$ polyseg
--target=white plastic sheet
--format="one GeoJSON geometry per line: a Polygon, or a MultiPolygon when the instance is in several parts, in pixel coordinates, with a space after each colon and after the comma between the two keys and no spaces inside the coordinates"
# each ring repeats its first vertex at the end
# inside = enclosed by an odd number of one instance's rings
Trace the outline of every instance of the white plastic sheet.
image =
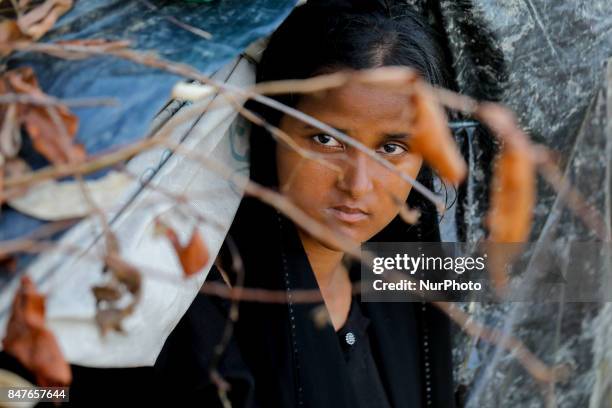
{"type": "MultiPolygon", "coordinates": [[[[206,277],[231,224],[243,193],[242,188],[205,168],[202,164],[166,149],[154,149],[138,155],[127,164],[129,172],[138,176],[123,197],[117,197],[114,214],[108,213],[112,229],[120,243],[122,256],[141,270],[143,276],[142,297],[133,314],[123,321],[124,333],[110,332],[102,337],[95,323],[96,304],[90,287],[106,282],[101,259],[104,249],[99,220],[93,217],[80,222],[62,237],[57,250],[45,252],[28,268],[27,273],[35,282],[40,291],[47,294],[47,324],[55,334],[66,358],[71,363],[95,367],[130,367],[152,365],[168,336],[194,299],[206,277]],[[167,240],[154,234],[154,219],[159,216],[170,219],[182,239],[191,233],[194,227],[198,228],[210,252],[210,261],[200,272],[189,278],[184,278],[172,247],[167,240]],[[189,204],[179,211],[175,201],[164,192],[190,197],[189,204]],[[150,188],[143,188],[143,180],[150,180],[150,188]],[[215,222],[198,222],[198,218],[215,222]]],[[[219,161],[234,171],[248,176],[248,126],[230,105],[213,103],[215,107],[209,109],[201,116],[174,129],[172,139],[190,152],[219,161]]],[[[240,57],[215,74],[215,78],[242,87],[250,85],[255,81],[254,65],[245,58],[240,57]]],[[[15,279],[0,300],[0,338],[4,333],[13,297],[19,281],[15,279]]],[[[221,98],[212,94],[208,99],[221,98]]]]}

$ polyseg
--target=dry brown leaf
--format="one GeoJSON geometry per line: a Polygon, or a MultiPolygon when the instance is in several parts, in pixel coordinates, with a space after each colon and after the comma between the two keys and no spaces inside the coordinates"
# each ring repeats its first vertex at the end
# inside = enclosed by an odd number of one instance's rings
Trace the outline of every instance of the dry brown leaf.
{"type": "Polygon", "coordinates": [[[0,57],[8,56],[13,50],[14,43],[21,40],[28,40],[27,36],[22,33],[16,21],[12,20],[4,20],[0,22],[0,57]]]}
{"type": "Polygon", "coordinates": [[[22,33],[28,36],[34,40],[37,40],[49,31],[60,17],[72,8],[73,0],[46,0],[45,2],[26,13],[18,17],[17,23],[22,33]]]}
{"type": "Polygon", "coordinates": [[[37,107],[28,107],[24,113],[22,119],[26,129],[33,143],[34,148],[53,164],[57,164],[74,163],[83,161],[86,157],[84,148],[80,145],[73,143],[73,139],[78,127],[78,117],[69,112],[67,108],[62,107],[57,110],[66,130],[70,138],[66,138],[63,134],[62,130],[56,126],[48,111],[43,108],[37,107]]]}
{"type": "Polygon", "coordinates": [[[123,320],[133,312],[140,299],[142,280],[141,272],[135,267],[120,257],[119,252],[119,243],[115,235],[110,230],[107,234],[107,253],[105,257],[105,265],[107,269],[111,271],[113,275],[111,280],[106,284],[92,287],[92,291],[96,299],[96,313],[95,320],[102,336],[106,335],[108,331],[123,332],[122,324],[123,320]],[[128,291],[132,296],[127,306],[118,306],[128,291]]]}
{"type": "Polygon", "coordinates": [[[514,147],[505,147],[497,160],[493,181],[493,187],[491,195],[491,207],[487,216],[487,226],[490,232],[489,239],[494,242],[506,243],[517,242],[524,242],[528,237],[530,232],[535,201],[535,165],[528,150],[521,150],[514,147]]]}
{"type": "Polygon", "coordinates": [[[414,117],[411,129],[411,142],[410,147],[416,152],[422,155],[425,161],[436,170],[443,179],[454,184],[460,183],[465,177],[467,173],[467,166],[452,136],[447,123],[447,118],[443,110],[436,100],[432,91],[419,80],[414,85],[411,100],[414,111],[414,117]]]}
{"type": "Polygon", "coordinates": [[[122,297],[122,293],[118,287],[111,284],[96,286],[92,287],[92,291],[96,299],[97,304],[102,301],[111,302],[118,301],[122,297]]]}
{"type": "Polygon", "coordinates": [[[122,333],[124,332],[122,325],[123,319],[128,315],[123,309],[115,308],[111,307],[111,308],[99,310],[97,311],[95,319],[100,331],[103,336],[109,331],[114,331],[122,333]]]}
{"type": "Polygon", "coordinates": [[[498,294],[503,296],[507,289],[508,278],[506,270],[506,265],[510,264],[522,250],[522,245],[500,247],[497,243],[523,243],[529,238],[531,227],[536,195],[536,172],[535,153],[527,135],[521,130],[512,112],[501,106],[489,103],[484,103],[479,107],[478,115],[489,128],[496,133],[503,143],[502,149],[495,162],[490,201],[490,207],[486,217],[486,224],[489,230],[488,244],[489,264],[489,271],[491,279],[498,294]]]}
{"type": "Polygon", "coordinates": [[[356,78],[361,82],[391,89],[395,92],[408,91],[411,108],[413,112],[413,119],[410,127],[411,141],[411,148],[417,153],[421,154],[426,162],[438,172],[443,179],[454,184],[461,182],[467,176],[467,166],[452,136],[449,128],[446,114],[429,85],[424,82],[414,70],[403,67],[385,67],[358,73],[356,78]]]}
{"type": "Polygon", "coordinates": [[[157,221],[156,227],[162,231],[170,241],[181,264],[185,276],[190,276],[201,270],[209,261],[209,253],[207,247],[202,238],[197,228],[194,228],[188,243],[184,246],[181,244],[177,234],[173,229],[161,223],[161,221],[157,221]]]}
{"type": "Polygon", "coordinates": [[[193,232],[188,243],[184,246],[180,246],[177,240],[171,240],[181,263],[185,275],[190,276],[196,273],[204,267],[208,263],[209,257],[208,250],[198,230],[194,228],[193,232]]]}
{"type": "Polygon", "coordinates": [[[116,254],[110,252],[105,258],[106,266],[111,270],[118,281],[125,285],[129,292],[135,295],[139,293],[142,285],[142,277],[139,270],[116,254]]]}
{"type": "MultiPolygon", "coordinates": [[[[24,126],[32,140],[34,148],[53,164],[61,164],[79,162],[85,159],[86,155],[82,146],[73,142],[78,128],[78,117],[71,112],[67,107],[62,105],[54,107],[59,123],[55,122],[47,107],[22,104],[17,104],[18,108],[17,115],[18,124],[24,126]]],[[[27,94],[34,97],[38,96],[43,98],[46,96],[40,89],[33,70],[29,67],[21,67],[5,73],[3,77],[3,92],[14,92],[20,94],[27,94]]]]}
{"type": "Polygon", "coordinates": [[[49,31],[60,17],[64,14],[73,6],[73,0],[47,0],[43,3],[38,5],[26,12],[29,1],[19,1],[18,6],[17,20],[10,19],[6,19],[0,22],[0,57],[8,56],[14,49],[15,43],[19,41],[28,41],[37,40],[49,31]]]}
{"type": "Polygon", "coordinates": [[[486,219],[486,223],[490,233],[489,240],[502,243],[523,242],[528,238],[530,232],[536,195],[536,173],[535,154],[527,136],[520,129],[512,112],[505,108],[492,104],[483,104],[478,113],[485,121],[503,140],[503,147],[496,161],[493,178],[490,209],[486,219]]]}
{"type": "Polygon", "coordinates": [[[113,251],[114,248],[118,248],[118,243],[114,234],[109,233],[107,239],[109,251],[105,257],[105,265],[113,274],[113,280],[105,285],[91,287],[96,299],[96,313],[95,320],[102,336],[105,336],[108,331],[123,332],[122,324],[123,320],[133,312],[140,299],[142,281],[142,277],[138,269],[120,257],[118,251],[113,251]],[[125,293],[120,286],[123,285],[132,295],[130,302],[126,307],[119,307],[117,303],[122,300],[125,293]]]}
{"type": "Polygon", "coordinates": [[[23,366],[34,374],[37,384],[41,386],[68,386],[72,380],[71,368],[64,358],[54,335],[45,326],[45,297],[37,292],[33,283],[29,277],[25,276],[21,280],[21,285],[14,298],[12,308],[12,313],[8,322],[6,336],[2,342],[3,347],[6,352],[16,358],[23,366]]]}

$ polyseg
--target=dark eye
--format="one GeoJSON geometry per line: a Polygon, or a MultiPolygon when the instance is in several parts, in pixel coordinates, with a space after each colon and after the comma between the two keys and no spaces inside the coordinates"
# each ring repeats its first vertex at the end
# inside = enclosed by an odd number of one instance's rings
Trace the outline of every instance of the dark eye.
{"type": "Polygon", "coordinates": [[[408,150],[404,147],[398,144],[392,143],[388,143],[384,145],[383,146],[379,152],[383,153],[384,154],[393,156],[397,155],[401,155],[403,153],[407,151],[408,150]]]}
{"type": "Polygon", "coordinates": [[[311,137],[318,144],[328,147],[339,147],[343,145],[334,138],[326,134],[318,134],[311,137]]]}

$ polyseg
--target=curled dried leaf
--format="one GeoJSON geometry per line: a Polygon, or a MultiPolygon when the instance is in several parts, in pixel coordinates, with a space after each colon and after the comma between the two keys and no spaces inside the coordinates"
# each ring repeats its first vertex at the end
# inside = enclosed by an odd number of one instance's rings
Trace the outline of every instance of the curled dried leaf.
{"type": "Polygon", "coordinates": [[[118,301],[122,296],[120,289],[116,286],[111,284],[106,284],[108,285],[104,285],[96,286],[92,287],[92,291],[96,299],[97,304],[101,301],[112,302],[118,301]]]}
{"type": "Polygon", "coordinates": [[[14,43],[18,41],[24,40],[28,40],[27,36],[23,34],[18,25],[16,21],[12,20],[4,20],[0,22],[0,57],[6,56],[13,51],[14,43]]]}
{"type": "Polygon", "coordinates": [[[156,226],[157,233],[162,232],[170,241],[173,247],[181,265],[185,276],[190,276],[201,270],[209,262],[209,253],[207,247],[202,238],[197,228],[194,228],[189,240],[185,246],[181,244],[177,233],[171,227],[167,226],[160,221],[157,221],[156,226]]]}
{"type": "Polygon", "coordinates": [[[530,232],[535,201],[535,165],[529,150],[520,150],[516,148],[504,148],[497,160],[493,181],[493,187],[491,195],[491,207],[486,219],[488,229],[490,233],[489,239],[494,242],[524,242],[528,237],[530,232]]]}
{"type": "Polygon", "coordinates": [[[530,232],[536,195],[536,182],[535,178],[536,170],[535,154],[526,134],[521,131],[512,112],[503,107],[492,104],[483,104],[478,113],[491,129],[496,132],[503,142],[503,147],[496,161],[494,170],[490,209],[486,219],[486,223],[490,233],[489,238],[492,242],[524,242],[528,237],[530,232]]]}
{"type": "Polygon", "coordinates": [[[431,89],[419,80],[413,86],[413,92],[410,97],[414,112],[414,117],[411,129],[411,148],[416,152],[422,155],[425,161],[436,170],[443,179],[454,184],[460,183],[465,177],[467,173],[467,166],[449,130],[445,113],[437,101],[431,89]]]}
{"type": "Polygon", "coordinates": [[[190,276],[196,273],[204,267],[208,263],[209,257],[208,250],[198,230],[194,229],[188,243],[184,246],[176,245],[178,241],[172,241],[173,245],[181,263],[185,275],[190,276]]]}
{"type": "Polygon", "coordinates": [[[2,342],[5,352],[15,357],[23,366],[34,374],[37,384],[41,386],[65,386],[71,384],[72,376],[70,366],[66,361],[53,334],[45,326],[45,297],[37,292],[33,282],[26,276],[21,278],[21,285],[17,292],[13,301],[12,312],[8,323],[6,336],[2,342]]]}
{"type": "MultiPolygon", "coordinates": [[[[34,148],[53,164],[59,164],[79,162],[84,160],[86,155],[83,147],[74,141],[78,127],[78,117],[71,112],[66,106],[62,105],[55,106],[51,108],[43,106],[37,106],[21,103],[17,104],[16,121],[6,132],[7,137],[3,137],[3,142],[9,135],[16,136],[8,131],[16,132],[22,124],[32,140],[34,148]]],[[[19,94],[26,94],[33,97],[46,98],[45,94],[40,89],[34,71],[29,67],[21,67],[5,73],[2,78],[2,84],[0,88],[3,93],[12,92],[19,94]]]]}
{"type": "Polygon", "coordinates": [[[17,42],[37,40],[45,34],[53,27],[57,20],[71,8],[73,4],[73,0],[47,0],[27,10],[28,2],[19,2],[17,8],[17,15],[12,15],[7,19],[0,22],[0,57],[6,56],[12,52],[17,42]],[[17,16],[16,20],[12,19],[17,16]]]}
{"type": "MultiPolygon", "coordinates": [[[[138,269],[124,260],[116,253],[108,253],[105,258],[105,265],[113,274],[113,276],[116,281],[103,285],[91,287],[96,299],[96,312],[95,321],[103,337],[110,330],[118,332],[123,332],[122,322],[128,316],[134,312],[136,306],[140,299],[142,282],[142,277],[138,269]],[[120,285],[123,285],[132,295],[130,303],[124,307],[120,307],[116,305],[124,298],[125,291],[121,289],[120,285]]],[[[111,243],[112,247],[117,243],[111,243]]],[[[114,238],[109,239],[113,242],[114,238]]]]}
{"type": "Polygon", "coordinates": [[[50,30],[59,18],[68,11],[72,7],[73,1],[71,0],[46,0],[41,4],[18,17],[17,23],[22,33],[28,36],[34,40],[37,40],[50,30]]]}
{"type": "Polygon", "coordinates": [[[46,109],[38,107],[28,107],[23,114],[22,119],[24,123],[26,131],[32,140],[34,148],[53,164],[58,164],[82,162],[86,156],[83,146],[72,142],[78,127],[78,117],[70,112],[67,108],[63,107],[56,108],[65,132],[60,126],[56,126],[53,119],[50,114],[46,109]]]}
{"type": "Polygon", "coordinates": [[[97,325],[102,335],[106,335],[108,331],[114,331],[122,333],[124,332],[122,325],[123,320],[128,314],[125,310],[117,308],[112,307],[107,309],[98,309],[95,317],[97,325]]]}
{"type": "Polygon", "coordinates": [[[110,253],[105,258],[105,263],[107,268],[110,269],[119,282],[125,285],[129,292],[135,295],[141,292],[142,278],[140,271],[135,267],[116,254],[110,253]]]}

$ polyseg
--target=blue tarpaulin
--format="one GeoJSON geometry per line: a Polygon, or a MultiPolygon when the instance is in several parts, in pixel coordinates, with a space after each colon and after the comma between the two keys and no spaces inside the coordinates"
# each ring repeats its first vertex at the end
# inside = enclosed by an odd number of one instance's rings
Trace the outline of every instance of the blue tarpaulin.
{"type": "MultiPolygon", "coordinates": [[[[163,59],[192,65],[203,73],[211,74],[239,54],[252,42],[271,33],[283,20],[295,5],[295,0],[220,0],[203,3],[171,1],[80,0],[41,41],[50,41],[100,38],[110,40],[130,40],[132,49],[157,53],[163,59]],[[182,27],[187,25],[209,32],[213,37],[208,39],[182,27]]],[[[169,73],[113,57],[97,57],[80,60],[68,60],[37,53],[20,53],[12,56],[8,66],[32,66],[38,78],[42,91],[61,99],[96,98],[115,98],[118,105],[72,109],[81,119],[77,139],[90,155],[145,138],[152,119],[168,100],[172,86],[181,78],[169,73]]],[[[0,240],[14,239],[38,228],[43,222],[6,208],[0,218],[0,240]]],[[[45,160],[25,146],[24,156],[32,167],[37,168],[46,164],[45,160]]]]}

